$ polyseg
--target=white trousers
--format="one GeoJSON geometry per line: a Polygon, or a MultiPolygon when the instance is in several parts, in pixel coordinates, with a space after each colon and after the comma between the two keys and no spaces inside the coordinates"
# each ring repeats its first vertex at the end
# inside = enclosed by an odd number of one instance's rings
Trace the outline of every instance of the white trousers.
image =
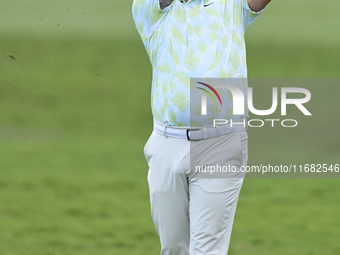
{"type": "Polygon", "coordinates": [[[228,163],[246,165],[248,157],[247,144],[247,135],[246,131],[230,133],[220,137],[207,139],[202,141],[202,146],[197,142],[163,136],[154,131],[151,135],[144,148],[144,154],[149,167],[148,176],[148,181],[150,193],[151,215],[161,242],[161,255],[227,255],[239,193],[243,182],[243,178],[207,178],[197,177],[194,170],[193,161],[200,166],[216,163],[227,165],[228,163]],[[193,145],[204,150],[193,150],[193,145]]]}

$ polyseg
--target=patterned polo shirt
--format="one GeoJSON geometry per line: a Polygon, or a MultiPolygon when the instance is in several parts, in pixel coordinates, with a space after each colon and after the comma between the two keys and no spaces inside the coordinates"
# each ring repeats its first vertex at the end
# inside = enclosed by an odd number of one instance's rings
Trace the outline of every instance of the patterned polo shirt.
{"type": "Polygon", "coordinates": [[[246,54],[244,33],[260,13],[251,11],[246,0],[191,0],[187,2],[179,0],[174,0],[169,6],[162,10],[160,8],[159,0],[134,0],[132,8],[135,23],[151,62],[153,71],[151,95],[151,104],[153,116],[156,121],[172,126],[190,127],[190,78],[247,78],[246,54]]]}

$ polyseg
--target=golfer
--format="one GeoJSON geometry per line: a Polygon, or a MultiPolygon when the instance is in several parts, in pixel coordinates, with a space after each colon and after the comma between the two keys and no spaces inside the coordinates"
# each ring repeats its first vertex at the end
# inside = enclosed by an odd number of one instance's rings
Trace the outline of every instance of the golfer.
{"type": "MultiPolygon", "coordinates": [[[[242,125],[231,126],[227,124],[215,127],[211,125],[193,125],[190,118],[190,86],[191,78],[224,78],[245,79],[247,75],[246,57],[244,33],[271,0],[133,0],[133,17],[138,31],[141,37],[153,68],[153,74],[151,94],[151,102],[154,129],[144,148],[144,154],[149,167],[148,176],[152,218],[160,238],[162,255],[227,255],[237,202],[244,177],[229,178],[230,176],[212,178],[203,171],[208,166],[231,166],[238,169],[242,166],[246,166],[248,157],[246,127],[242,125]]],[[[211,89],[207,83],[202,82],[201,85],[211,89]]]]}

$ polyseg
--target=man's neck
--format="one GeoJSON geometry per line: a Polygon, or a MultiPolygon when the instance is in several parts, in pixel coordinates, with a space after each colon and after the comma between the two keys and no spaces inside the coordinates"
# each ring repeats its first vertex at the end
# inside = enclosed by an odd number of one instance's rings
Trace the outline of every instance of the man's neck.
{"type": "MultiPolygon", "coordinates": [[[[163,9],[170,5],[174,0],[159,0],[161,10],[162,9],[163,9]]],[[[187,2],[190,0],[185,0],[183,1],[187,2]]]]}

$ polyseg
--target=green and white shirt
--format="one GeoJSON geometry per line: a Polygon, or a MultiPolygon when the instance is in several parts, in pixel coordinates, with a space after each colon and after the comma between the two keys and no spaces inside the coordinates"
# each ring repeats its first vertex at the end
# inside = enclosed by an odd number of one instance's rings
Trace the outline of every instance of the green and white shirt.
{"type": "Polygon", "coordinates": [[[246,54],[244,34],[246,29],[252,24],[259,14],[250,10],[247,0],[192,0],[186,1],[174,0],[169,6],[162,10],[160,8],[159,0],[134,0],[133,7],[133,17],[138,31],[141,37],[153,68],[153,77],[151,95],[152,112],[155,120],[168,125],[186,127],[190,126],[190,78],[247,78],[246,54]]]}

